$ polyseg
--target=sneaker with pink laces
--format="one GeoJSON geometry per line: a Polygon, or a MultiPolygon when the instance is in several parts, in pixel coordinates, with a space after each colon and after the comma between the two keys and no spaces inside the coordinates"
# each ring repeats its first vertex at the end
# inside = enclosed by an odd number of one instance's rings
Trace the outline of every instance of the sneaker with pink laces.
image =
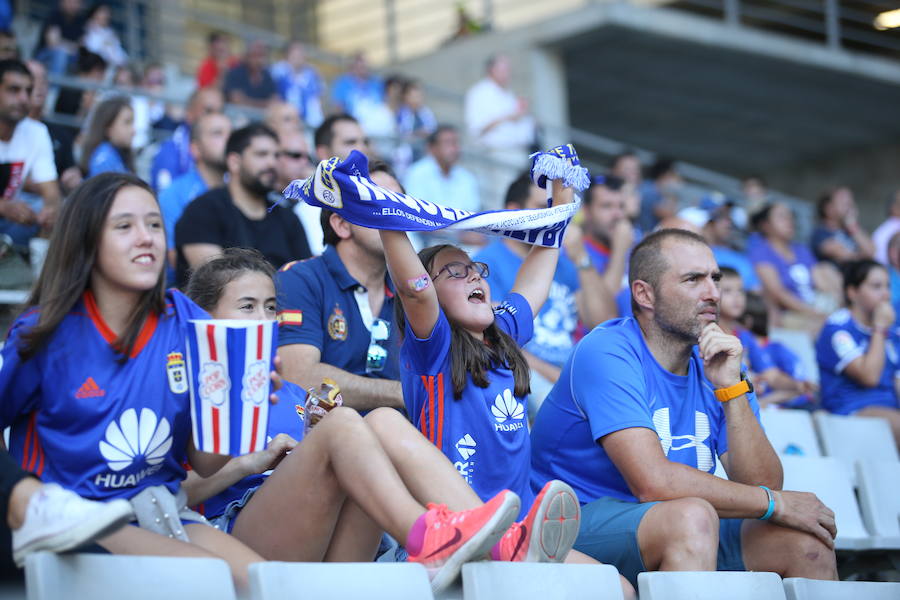
{"type": "Polygon", "coordinates": [[[482,506],[466,511],[452,512],[444,505],[429,504],[425,516],[425,531],[420,553],[408,557],[408,561],[422,563],[426,567],[434,593],[454,582],[465,562],[484,557],[510,526],[520,511],[520,497],[508,490],[504,490],[482,506]]]}
{"type": "Polygon", "coordinates": [[[491,557],[495,560],[525,562],[562,562],[572,547],[578,535],[580,523],[580,506],[574,490],[567,484],[558,480],[552,480],[546,484],[536,498],[524,520],[513,524],[491,551],[491,557]]]}

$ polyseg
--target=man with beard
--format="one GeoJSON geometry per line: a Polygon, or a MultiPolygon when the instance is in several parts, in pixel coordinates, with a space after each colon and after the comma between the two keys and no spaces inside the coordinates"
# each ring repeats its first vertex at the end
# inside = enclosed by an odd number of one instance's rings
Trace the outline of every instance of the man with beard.
{"type": "MultiPolygon", "coordinates": [[[[394,325],[394,297],[379,233],[374,229],[353,225],[328,209],[321,212],[321,222],[326,248],[323,254],[312,259],[285,265],[277,275],[279,336],[279,354],[283,362],[285,377],[305,389],[320,385],[324,376],[336,380],[340,385],[344,404],[360,411],[386,406],[402,409],[404,405],[399,379],[397,331],[394,325]]],[[[403,191],[387,164],[375,160],[369,167],[370,176],[376,184],[394,192],[403,191]]]]}
{"type": "Polygon", "coordinates": [[[191,141],[190,150],[192,157],[192,165],[188,172],[178,177],[164,190],[159,194],[159,201],[167,236],[168,260],[170,266],[169,281],[175,284],[175,268],[177,256],[175,242],[175,226],[187,206],[196,198],[210,189],[224,185],[225,163],[225,146],[232,129],[230,119],[222,113],[212,113],[201,116],[194,124],[190,133],[191,141]]]}
{"type": "Polygon", "coordinates": [[[578,344],[536,419],[532,433],[533,487],[555,477],[570,483],[583,503],[581,531],[574,548],[602,562],[613,564],[634,584],[640,571],[666,570],[687,571],[735,570],[774,571],[785,577],[836,579],[834,514],[811,493],[782,491],[782,467],[759,423],[757,402],[752,386],[741,371],[742,346],[736,337],[725,334],[717,324],[721,274],[709,247],[698,234],[668,228],[649,235],[631,253],[629,272],[634,317],[616,319],[596,328],[578,344]],[[718,455],[730,480],[713,476],[718,455]]]}
{"type": "Polygon", "coordinates": [[[290,209],[275,205],[270,207],[266,197],[275,187],[277,179],[278,140],[276,134],[265,125],[255,123],[234,131],[228,138],[225,148],[225,163],[229,177],[226,185],[203,194],[188,205],[175,227],[175,239],[177,251],[177,280],[181,286],[186,282],[189,271],[228,247],[248,247],[257,249],[276,267],[292,260],[307,258],[311,255],[300,222],[290,209]]]}

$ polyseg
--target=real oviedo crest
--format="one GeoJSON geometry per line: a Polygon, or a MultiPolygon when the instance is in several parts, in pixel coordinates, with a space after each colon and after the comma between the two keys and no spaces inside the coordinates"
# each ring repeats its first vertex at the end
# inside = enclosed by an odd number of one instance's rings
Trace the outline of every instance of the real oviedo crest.
{"type": "Polygon", "coordinates": [[[181,394],[188,391],[188,384],[186,366],[182,352],[171,352],[167,357],[166,370],[170,391],[175,394],[181,394]]]}
{"type": "Polygon", "coordinates": [[[343,315],[343,311],[337,306],[335,306],[331,315],[328,320],[328,333],[331,338],[338,341],[343,341],[347,339],[348,331],[346,317],[343,315]]]}

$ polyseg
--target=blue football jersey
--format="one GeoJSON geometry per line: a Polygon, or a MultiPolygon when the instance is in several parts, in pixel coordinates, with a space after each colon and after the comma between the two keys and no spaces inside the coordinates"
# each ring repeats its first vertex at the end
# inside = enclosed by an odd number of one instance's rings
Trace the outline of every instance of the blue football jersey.
{"type": "MultiPolygon", "coordinates": [[[[400,355],[402,388],[407,411],[415,426],[446,455],[481,499],[487,500],[503,489],[510,489],[521,496],[523,513],[527,511],[534,496],[529,487],[529,471],[530,443],[527,425],[527,411],[524,399],[514,395],[515,381],[511,370],[500,364],[489,371],[489,386],[482,389],[473,383],[470,376],[461,398],[456,401],[453,391],[450,354],[451,328],[444,314],[441,310],[430,338],[418,339],[407,324],[400,355]]],[[[512,294],[495,309],[496,324],[522,346],[532,335],[533,314],[525,298],[518,294],[512,294]]]]}
{"type": "Polygon", "coordinates": [[[867,406],[881,406],[898,408],[898,400],[894,390],[894,379],[899,375],[900,363],[900,337],[896,328],[890,328],[885,340],[885,363],[878,384],[874,387],[863,387],[844,372],[848,365],[867,351],[872,331],[855,321],[849,309],[841,309],[829,317],[820,333],[815,346],[820,375],[822,407],[833,413],[848,415],[867,406]]]}
{"type": "MultiPolygon", "coordinates": [[[[276,393],[279,399],[278,403],[270,406],[269,411],[269,419],[267,435],[268,441],[282,433],[287,434],[299,443],[303,439],[304,431],[304,419],[303,408],[305,403],[306,393],[302,388],[288,381],[284,381],[284,387],[276,393]]],[[[227,506],[230,502],[241,499],[247,490],[261,485],[269,473],[251,475],[230,486],[218,494],[204,501],[199,508],[206,517],[215,517],[224,513],[227,506]]]]}
{"type": "MultiPolygon", "coordinates": [[[[703,372],[703,363],[695,346],[689,361],[687,376],[676,375],[663,368],[649,350],[636,320],[630,317],[611,320],[592,330],[576,347],[557,382],[539,411],[532,430],[532,488],[539,489],[548,479],[561,479],[571,485],[583,504],[605,496],[636,502],[626,482],[599,442],[606,435],[624,429],[638,427],[652,429],[658,436],[667,459],[711,473],[715,471],[716,459],[728,451],[724,412],[703,372]]],[[[758,405],[754,394],[749,394],[749,402],[758,419],[758,405]]]]}
{"type": "Polygon", "coordinates": [[[183,468],[191,427],[185,353],[186,319],[210,317],[201,309],[176,290],[168,294],[166,314],[149,316],[128,360],[122,364],[112,344],[117,337],[104,322],[90,292],[86,293],[63,319],[45,346],[29,360],[21,361],[18,352],[22,335],[38,322],[39,312],[36,308],[15,321],[3,350],[0,371],[0,427],[11,427],[10,452],[26,470],[35,472],[44,482],[54,482],[84,497],[96,499],[129,498],[147,486],[164,485],[175,493],[185,473],[183,468]]]}

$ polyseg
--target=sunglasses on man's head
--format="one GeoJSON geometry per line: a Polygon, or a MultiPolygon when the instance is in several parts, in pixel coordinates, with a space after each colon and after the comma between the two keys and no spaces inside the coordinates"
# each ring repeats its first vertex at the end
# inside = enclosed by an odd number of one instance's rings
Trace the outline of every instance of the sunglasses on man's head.
{"type": "Polygon", "coordinates": [[[449,278],[464,279],[468,278],[470,268],[476,271],[482,278],[486,278],[489,274],[489,268],[487,264],[483,262],[475,262],[468,264],[456,261],[454,261],[443,266],[432,279],[433,281],[438,279],[441,274],[446,271],[449,278]]]}

